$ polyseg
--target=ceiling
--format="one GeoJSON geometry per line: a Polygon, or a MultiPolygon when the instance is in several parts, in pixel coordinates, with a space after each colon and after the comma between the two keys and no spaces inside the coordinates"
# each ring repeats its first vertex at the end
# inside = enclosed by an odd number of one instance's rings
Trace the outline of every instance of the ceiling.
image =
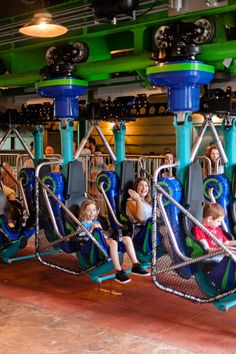
{"type": "Polygon", "coordinates": [[[29,12],[38,10],[44,7],[48,7],[68,2],[68,0],[1,0],[1,4],[0,19],[11,17],[23,14],[29,12]]]}

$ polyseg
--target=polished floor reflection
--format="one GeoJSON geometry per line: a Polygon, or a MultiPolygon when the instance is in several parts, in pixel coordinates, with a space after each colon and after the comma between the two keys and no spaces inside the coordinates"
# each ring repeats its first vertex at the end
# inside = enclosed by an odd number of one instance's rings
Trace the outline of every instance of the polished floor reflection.
{"type": "Polygon", "coordinates": [[[87,276],[77,277],[44,266],[36,260],[27,260],[8,265],[0,262],[0,354],[55,354],[59,353],[72,354],[94,353],[123,354],[129,353],[142,354],[157,354],[226,353],[236,353],[235,343],[236,327],[236,309],[232,309],[227,313],[223,313],[217,310],[211,305],[197,305],[160,291],[152,283],[151,278],[143,278],[132,276],[132,283],[121,285],[113,281],[108,281],[99,286],[93,283],[87,276]]]}

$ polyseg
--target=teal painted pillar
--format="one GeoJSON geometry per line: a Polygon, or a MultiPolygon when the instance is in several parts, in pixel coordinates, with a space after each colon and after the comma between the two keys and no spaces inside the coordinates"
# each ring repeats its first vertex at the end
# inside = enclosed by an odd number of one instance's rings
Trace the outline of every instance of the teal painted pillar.
{"type": "Polygon", "coordinates": [[[70,119],[61,119],[60,121],[60,125],[61,145],[61,152],[63,164],[62,165],[62,172],[65,177],[67,177],[67,170],[66,166],[68,162],[73,161],[74,156],[73,151],[73,139],[74,125],[74,121],[70,119]]]}
{"type": "Polygon", "coordinates": [[[37,126],[33,129],[34,145],[34,161],[35,165],[37,165],[39,160],[43,159],[44,156],[43,151],[43,144],[44,130],[43,126],[37,126]]]}
{"type": "Polygon", "coordinates": [[[236,117],[234,117],[230,123],[231,124],[227,124],[227,125],[223,123],[224,141],[225,152],[228,159],[228,162],[225,166],[225,174],[232,182],[234,165],[236,164],[236,148],[235,144],[236,138],[236,117]]]}
{"type": "Polygon", "coordinates": [[[121,177],[121,169],[122,163],[125,159],[125,143],[126,127],[124,123],[116,123],[113,127],[114,140],[115,148],[115,154],[117,159],[115,163],[115,170],[119,177],[121,177]]]}
{"type": "Polygon", "coordinates": [[[176,129],[176,160],[178,161],[179,165],[177,169],[177,176],[181,183],[184,185],[185,180],[186,170],[190,163],[191,149],[191,135],[192,123],[192,119],[190,114],[185,112],[180,112],[176,114],[175,113],[174,121],[174,125],[176,129]]]}

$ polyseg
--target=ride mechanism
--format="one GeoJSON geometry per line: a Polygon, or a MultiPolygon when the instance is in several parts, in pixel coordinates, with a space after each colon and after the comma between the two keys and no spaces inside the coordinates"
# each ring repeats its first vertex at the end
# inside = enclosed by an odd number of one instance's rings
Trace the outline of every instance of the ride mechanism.
{"type": "Polygon", "coordinates": [[[183,183],[186,167],[190,162],[190,145],[191,123],[191,112],[195,112],[199,110],[200,104],[200,89],[201,85],[210,83],[214,76],[214,67],[199,61],[195,58],[200,52],[199,47],[194,43],[194,39],[204,33],[204,27],[191,23],[177,22],[170,26],[162,26],[157,32],[155,36],[156,52],[152,55],[155,61],[155,65],[148,67],[146,72],[149,80],[154,86],[165,86],[168,90],[168,110],[175,113],[175,124],[177,137],[176,140],[176,151],[177,159],[179,164],[178,168],[178,177],[183,183]]]}
{"type": "MultiPolygon", "coordinates": [[[[152,66],[148,67],[146,71],[148,78],[152,85],[157,86],[163,86],[167,87],[168,93],[168,110],[174,113],[174,125],[176,129],[176,141],[177,177],[184,187],[187,176],[187,170],[191,163],[191,129],[192,125],[191,120],[191,116],[192,112],[199,111],[200,105],[200,89],[201,85],[207,85],[214,78],[214,67],[207,65],[200,61],[196,60],[196,56],[200,53],[200,49],[195,43],[204,32],[204,28],[199,24],[177,22],[169,26],[163,26],[159,28],[155,36],[156,52],[152,55],[156,63],[152,66]]],[[[218,309],[225,311],[236,304],[235,296],[234,292],[220,298],[216,297],[213,303],[218,309]]],[[[203,288],[203,294],[206,291],[206,282],[203,288]]],[[[153,234],[153,240],[155,239],[155,228],[153,234]]],[[[155,241],[153,241],[153,249],[155,249],[155,241]]],[[[208,293],[209,298],[214,293],[208,293]]],[[[185,269],[189,268],[180,268],[180,272],[185,269]]],[[[221,274],[216,271],[217,277],[221,274]]],[[[154,259],[153,264],[155,261],[155,251],[154,252],[154,259]]],[[[198,179],[201,180],[200,174],[198,179]]],[[[174,289],[172,293],[176,293],[174,289]]],[[[154,213],[153,218],[155,219],[154,213]]]]}
{"type": "Polygon", "coordinates": [[[36,83],[36,87],[39,94],[44,97],[51,97],[54,101],[54,114],[55,118],[60,120],[60,124],[62,165],[62,175],[50,173],[46,173],[43,178],[43,182],[46,187],[47,192],[43,191],[45,195],[46,202],[46,206],[52,209],[53,216],[48,220],[44,221],[44,230],[43,243],[41,240],[39,229],[39,190],[37,182],[39,177],[40,165],[36,170],[36,214],[37,212],[36,233],[38,257],[41,262],[47,265],[78,275],[88,272],[88,274],[94,281],[99,282],[115,276],[115,274],[101,277],[101,275],[108,272],[113,269],[112,261],[108,261],[107,246],[102,234],[99,230],[95,231],[93,235],[88,232],[68,209],[72,204],[78,206],[85,199],[85,186],[83,166],[80,161],[74,160],[73,145],[73,141],[74,119],[78,119],[79,115],[79,104],[78,97],[86,93],[88,84],[86,81],[72,77],[73,67],[73,62],[77,62],[86,61],[88,54],[88,48],[83,44],[78,46],[77,42],[76,47],[70,46],[65,46],[58,48],[53,47],[47,54],[48,61],[48,65],[41,70],[44,79],[36,83]],[[63,217],[61,211],[65,208],[73,223],[75,231],[71,235],[76,236],[77,240],[72,241],[62,220],[63,217]],[[89,234],[88,242],[85,242],[84,247],[76,244],[80,242],[78,234],[81,230],[89,234]],[[61,264],[59,257],[63,260],[63,256],[69,258],[70,267],[61,264]],[[57,259],[47,259],[48,255],[54,257],[57,252],[61,253],[57,259]],[[67,182],[67,192],[65,192],[64,178],[67,182]],[[53,219],[53,228],[48,227],[53,219]],[[67,241],[60,241],[65,236],[67,236],[67,241]],[[46,247],[46,252],[42,252],[42,247],[46,247]],[[46,194],[49,193],[50,199],[46,194]],[[67,200],[64,199],[66,194],[67,200]]]}
{"type": "MultiPolygon", "coordinates": [[[[183,184],[187,167],[190,163],[191,112],[199,110],[200,94],[200,85],[209,83],[214,75],[214,68],[201,62],[196,60],[195,57],[200,51],[198,47],[192,43],[195,36],[199,36],[205,30],[195,24],[187,24],[177,23],[169,27],[162,29],[161,38],[157,43],[157,53],[152,57],[157,63],[147,69],[148,78],[153,85],[158,86],[166,86],[168,89],[168,110],[175,113],[175,125],[177,133],[176,146],[177,144],[178,174],[179,181],[183,184]]],[[[87,89],[87,81],[72,77],[73,66],[67,54],[64,50],[58,52],[58,48],[53,48],[49,55],[51,62],[41,72],[45,78],[36,84],[38,92],[41,96],[54,98],[54,113],[55,117],[61,120],[60,127],[62,146],[62,155],[63,173],[66,178],[67,172],[67,163],[73,160],[73,120],[79,116],[78,103],[78,97],[84,94],[87,89]]],[[[122,125],[118,130],[114,132],[116,141],[119,145],[120,153],[120,160],[124,159],[125,154],[123,149],[125,132],[122,125]],[[121,142],[116,136],[116,132],[120,138],[121,142]]]]}
{"type": "Polygon", "coordinates": [[[78,97],[84,95],[87,91],[88,85],[87,81],[72,77],[72,73],[74,68],[73,63],[77,63],[86,61],[88,57],[88,48],[83,42],[77,42],[77,44],[58,47],[53,47],[49,48],[46,54],[48,65],[41,69],[40,72],[44,79],[36,83],[37,92],[42,96],[53,98],[54,102],[54,117],[60,120],[60,128],[62,149],[61,149],[63,164],[64,168],[66,163],[73,160],[73,135],[74,125],[73,120],[79,118],[79,108],[78,97]]]}

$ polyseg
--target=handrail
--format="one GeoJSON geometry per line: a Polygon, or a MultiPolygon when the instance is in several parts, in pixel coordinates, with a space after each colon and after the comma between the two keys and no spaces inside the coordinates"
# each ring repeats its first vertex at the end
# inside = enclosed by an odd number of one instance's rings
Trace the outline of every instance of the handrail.
{"type": "Polygon", "coordinates": [[[206,161],[208,165],[209,170],[209,174],[212,174],[212,166],[210,158],[204,155],[202,156],[196,156],[194,160],[194,161],[197,160],[206,160],[206,161]]]}
{"type": "Polygon", "coordinates": [[[123,227],[123,224],[122,224],[118,221],[114,212],[110,203],[109,199],[108,199],[103,187],[104,183],[105,182],[101,182],[99,185],[100,188],[103,196],[106,202],[108,208],[113,218],[113,219],[115,222],[119,227],[123,227]]]}
{"type": "Polygon", "coordinates": [[[19,183],[20,193],[23,199],[23,204],[25,208],[26,213],[26,217],[28,217],[30,214],[27,200],[24,189],[23,184],[22,185],[23,178],[20,178],[18,179],[19,183]]]}
{"type": "Polygon", "coordinates": [[[179,247],[174,234],[169,220],[162,200],[162,195],[160,192],[157,197],[157,200],[161,210],[164,221],[167,226],[169,233],[171,241],[176,252],[179,257],[186,261],[191,259],[191,258],[184,255],[179,248],[179,247]]]}
{"type": "Polygon", "coordinates": [[[179,164],[177,161],[176,163],[170,164],[165,164],[158,167],[154,172],[153,178],[153,182],[156,183],[158,179],[160,173],[163,169],[177,167],[179,166],[179,164]]]}

